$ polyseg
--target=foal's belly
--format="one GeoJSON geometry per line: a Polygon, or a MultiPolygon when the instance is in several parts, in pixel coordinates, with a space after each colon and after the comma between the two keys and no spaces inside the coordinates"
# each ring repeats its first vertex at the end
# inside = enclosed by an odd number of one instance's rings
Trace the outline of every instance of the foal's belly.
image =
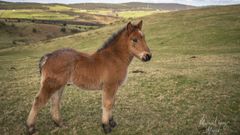
{"type": "Polygon", "coordinates": [[[80,88],[86,90],[101,90],[102,88],[103,87],[99,84],[73,84],[80,88]]]}
{"type": "Polygon", "coordinates": [[[100,83],[100,81],[92,79],[86,78],[85,79],[83,78],[81,79],[76,79],[72,81],[72,85],[73,84],[82,89],[89,90],[98,90],[102,89],[102,83],[100,83]]]}

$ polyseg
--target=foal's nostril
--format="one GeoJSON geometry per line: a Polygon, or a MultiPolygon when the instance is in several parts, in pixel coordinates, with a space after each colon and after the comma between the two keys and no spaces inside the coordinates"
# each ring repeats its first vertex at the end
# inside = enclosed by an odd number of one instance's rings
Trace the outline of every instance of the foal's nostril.
{"type": "Polygon", "coordinates": [[[147,54],[148,58],[148,60],[151,60],[151,56],[152,58],[151,54],[147,54]]]}
{"type": "Polygon", "coordinates": [[[146,54],[145,58],[146,56],[146,61],[149,61],[151,59],[151,55],[150,54],[146,54]]]}
{"type": "Polygon", "coordinates": [[[149,61],[151,59],[151,55],[150,54],[147,54],[143,57],[143,61],[149,61]]]}

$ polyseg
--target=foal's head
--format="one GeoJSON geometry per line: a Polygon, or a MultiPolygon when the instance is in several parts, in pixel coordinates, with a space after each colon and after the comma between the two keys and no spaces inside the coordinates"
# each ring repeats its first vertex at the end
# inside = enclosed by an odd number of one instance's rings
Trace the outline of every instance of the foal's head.
{"type": "Polygon", "coordinates": [[[142,31],[141,32],[142,26],[142,20],[136,25],[134,25],[130,22],[128,23],[126,27],[128,35],[127,44],[128,47],[130,52],[131,53],[135,56],[141,60],[145,62],[150,60],[152,55],[149,49],[145,40],[145,37],[142,31]]]}

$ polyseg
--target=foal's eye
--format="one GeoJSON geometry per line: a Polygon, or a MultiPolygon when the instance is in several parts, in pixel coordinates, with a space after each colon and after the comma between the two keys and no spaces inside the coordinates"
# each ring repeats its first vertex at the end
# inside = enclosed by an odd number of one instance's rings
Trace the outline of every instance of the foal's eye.
{"type": "Polygon", "coordinates": [[[136,43],[137,43],[138,39],[137,41],[137,38],[132,39],[132,41],[136,43]]]}

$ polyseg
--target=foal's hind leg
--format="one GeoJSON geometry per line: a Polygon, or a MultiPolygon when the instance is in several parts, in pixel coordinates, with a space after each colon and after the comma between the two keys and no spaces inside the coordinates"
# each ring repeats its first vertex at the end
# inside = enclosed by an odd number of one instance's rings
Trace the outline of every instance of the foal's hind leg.
{"type": "Polygon", "coordinates": [[[45,89],[41,89],[39,93],[37,95],[34,101],[30,112],[27,120],[27,126],[28,130],[27,128],[29,134],[31,134],[35,132],[35,125],[37,114],[42,107],[46,104],[49,98],[49,97],[44,94],[45,92],[43,91],[47,91],[45,89]]]}
{"type": "Polygon", "coordinates": [[[52,79],[45,79],[41,85],[41,88],[34,101],[30,112],[27,121],[27,131],[29,134],[33,134],[35,131],[35,121],[36,123],[37,114],[41,108],[45,105],[53,93],[60,88],[61,88],[61,86],[56,80],[52,79]]]}
{"type": "Polygon", "coordinates": [[[52,104],[51,108],[51,112],[52,118],[54,122],[57,126],[62,127],[63,125],[62,118],[61,120],[60,108],[60,104],[62,95],[64,88],[63,86],[62,88],[61,88],[52,95],[51,100],[52,104]]]}

